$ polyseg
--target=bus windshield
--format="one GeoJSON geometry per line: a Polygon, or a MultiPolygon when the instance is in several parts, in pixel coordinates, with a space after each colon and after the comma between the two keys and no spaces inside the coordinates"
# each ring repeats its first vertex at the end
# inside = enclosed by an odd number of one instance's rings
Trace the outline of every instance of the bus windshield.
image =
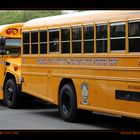
{"type": "Polygon", "coordinates": [[[5,55],[18,54],[20,54],[21,50],[21,39],[6,39],[6,43],[4,48],[5,52],[5,55]]]}

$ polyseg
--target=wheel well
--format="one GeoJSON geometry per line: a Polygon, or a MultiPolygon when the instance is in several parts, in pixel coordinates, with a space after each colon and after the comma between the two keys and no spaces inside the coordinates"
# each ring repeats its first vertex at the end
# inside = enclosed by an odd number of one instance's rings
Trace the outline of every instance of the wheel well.
{"type": "Polygon", "coordinates": [[[73,85],[75,91],[75,89],[74,84],[72,80],[69,78],[63,78],[60,83],[59,88],[59,94],[61,89],[65,84],[67,84],[69,83],[73,85]]]}
{"type": "Polygon", "coordinates": [[[3,89],[4,89],[6,81],[9,79],[14,79],[15,81],[15,76],[13,74],[9,73],[7,73],[4,81],[3,89]]]}
{"type": "MultiPolygon", "coordinates": [[[[76,94],[76,90],[73,82],[72,79],[68,78],[63,78],[60,83],[59,88],[58,94],[58,98],[59,100],[59,95],[62,88],[65,84],[72,84],[73,87],[76,94]]],[[[76,97],[77,97],[77,96],[76,95],[76,97]]]]}

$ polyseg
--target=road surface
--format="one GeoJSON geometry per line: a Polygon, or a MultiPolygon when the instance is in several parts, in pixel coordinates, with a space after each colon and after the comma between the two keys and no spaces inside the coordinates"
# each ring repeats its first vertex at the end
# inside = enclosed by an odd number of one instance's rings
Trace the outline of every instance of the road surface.
{"type": "Polygon", "coordinates": [[[88,119],[89,118],[85,118],[85,120],[80,120],[76,123],[72,123],[64,122],[59,115],[57,107],[53,105],[49,104],[45,102],[45,103],[41,101],[32,101],[25,104],[25,103],[19,108],[21,109],[9,109],[6,107],[1,103],[0,104],[0,130],[140,130],[140,121],[128,120],[123,119],[119,117],[109,116],[104,115],[95,113],[93,113],[92,118],[88,119]]]}

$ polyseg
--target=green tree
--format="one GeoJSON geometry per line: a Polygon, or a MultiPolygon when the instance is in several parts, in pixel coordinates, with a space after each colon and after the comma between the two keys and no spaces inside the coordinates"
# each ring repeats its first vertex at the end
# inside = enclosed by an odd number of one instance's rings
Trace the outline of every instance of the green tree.
{"type": "Polygon", "coordinates": [[[62,14],[61,10],[1,10],[0,13],[0,25],[13,23],[24,22],[25,22],[32,19],[37,18],[51,16],[58,15],[62,14]]]}

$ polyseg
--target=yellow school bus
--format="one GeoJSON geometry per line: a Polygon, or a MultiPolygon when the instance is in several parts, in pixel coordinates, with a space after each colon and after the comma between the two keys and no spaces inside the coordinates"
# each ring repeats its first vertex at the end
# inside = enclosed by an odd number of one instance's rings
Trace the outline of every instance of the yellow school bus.
{"type": "Polygon", "coordinates": [[[89,11],[57,16],[33,19],[27,22],[23,25],[22,36],[21,72],[22,80],[22,92],[24,92],[47,101],[58,106],[62,118],[66,121],[73,121],[76,119],[80,112],[89,111],[93,111],[118,115],[140,119],[140,40],[140,11],[130,11],[132,10],[124,11],[89,11]]]}
{"type": "Polygon", "coordinates": [[[4,100],[7,106],[12,107],[16,106],[16,103],[11,103],[15,100],[15,102],[17,102],[16,98],[14,97],[12,93],[14,92],[12,88],[14,85],[15,89],[13,89],[17,92],[21,91],[20,90],[20,86],[21,82],[20,83],[21,75],[21,68],[20,70],[21,64],[21,56],[20,58],[21,50],[21,31],[23,24],[24,23],[14,23],[12,24],[1,25],[0,28],[0,100],[4,100]]]}

